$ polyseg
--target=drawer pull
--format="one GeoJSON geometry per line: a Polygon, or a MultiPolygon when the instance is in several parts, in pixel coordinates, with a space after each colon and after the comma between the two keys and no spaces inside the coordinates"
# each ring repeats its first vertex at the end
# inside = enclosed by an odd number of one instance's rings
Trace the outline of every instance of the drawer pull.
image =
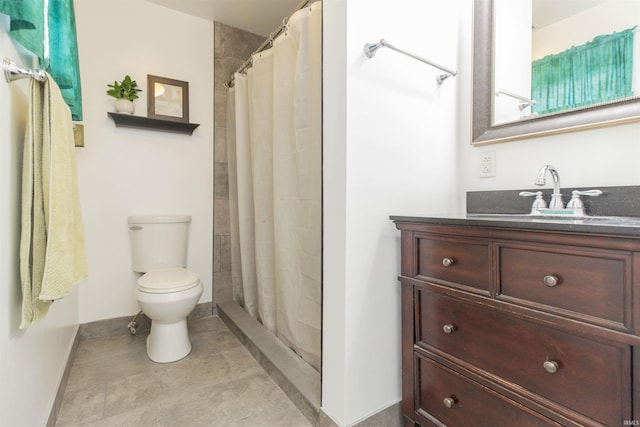
{"type": "Polygon", "coordinates": [[[548,360],[543,363],[543,367],[545,371],[551,374],[553,374],[557,372],[559,368],[559,366],[557,362],[548,360]]]}
{"type": "Polygon", "coordinates": [[[454,399],[450,397],[447,397],[443,399],[444,406],[447,408],[451,408],[455,405],[455,401],[454,399]]]}
{"type": "Polygon", "coordinates": [[[446,257],[444,259],[443,257],[442,263],[444,267],[448,267],[452,266],[455,262],[456,261],[452,258],[446,257]]]}
{"type": "Polygon", "coordinates": [[[442,328],[446,335],[447,334],[452,334],[455,330],[456,329],[454,325],[452,324],[445,324],[442,328]]]}
{"type": "Polygon", "coordinates": [[[557,276],[553,275],[545,275],[543,279],[543,283],[548,287],[555,287],[559,282],[559,280],[557,276]]]}

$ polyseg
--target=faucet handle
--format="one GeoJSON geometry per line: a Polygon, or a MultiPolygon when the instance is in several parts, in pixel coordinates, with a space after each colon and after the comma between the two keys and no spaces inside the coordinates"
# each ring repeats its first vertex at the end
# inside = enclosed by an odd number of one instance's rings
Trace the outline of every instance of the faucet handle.
{"type": "Polygon", "coordinates": [[[567,203],[567,208],[583,208],[584,204],[580,198],[580,196],[589,196],[594,197],[602,195],[604,193],[600,190],[595,189],[593,190],[583,190],[585,191],[577,190],[572,190],[572,196],[571,200],[567,203]]]}
{"type": "Polygon", "coordinates": [[[592,190],[573,190],[572,192],[572,196],[590,196],[594,197],[602,195],[604,193],[600,190],[596,189],[592,190]]]}
{"type": "Polygon", "coordinates": [[[535,211],[536,209],[543,208],[547,208],[547,205],[544,199],[543,200],[543,195],[542,191],[533,192],[527,191],[523,191],[519,193],[519,196],[526,197],[531,197],[535,196],[536,198],[533,203],[532,207],[532,211],[535,211]]]}
{"type": "Polygon", "coordinates": [[[526,197],[531,197],[533,196],[542,197],[542,191],[533,192],[529,191],[521,191],[519,194],[519,196],[526,197]]]}

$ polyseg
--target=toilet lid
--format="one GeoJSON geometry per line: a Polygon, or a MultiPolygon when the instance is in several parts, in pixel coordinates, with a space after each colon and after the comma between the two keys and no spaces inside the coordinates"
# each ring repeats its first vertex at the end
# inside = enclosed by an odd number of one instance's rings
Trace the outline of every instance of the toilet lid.
{"type": "Polygon", "coordinates": [[[141,292],[155,293],[167,293],[181,291],[195,287],[200,283],[199,278],[194,272],[180,267],[160,269],[147,272],[137,280],[138,288],[141,292]]]}

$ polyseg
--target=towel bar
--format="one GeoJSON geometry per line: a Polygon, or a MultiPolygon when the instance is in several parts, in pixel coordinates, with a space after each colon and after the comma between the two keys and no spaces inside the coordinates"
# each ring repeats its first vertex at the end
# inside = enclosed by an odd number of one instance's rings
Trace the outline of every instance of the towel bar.
{"type": "Polygon", "coordinates": [[[443,71],[446,74],[440,74],[436,76],[436,80],[439,86],[447,78],[456,76],[457,72],[453,70],[416,55],[394,46],[388,43],[385,39],[381,39],[378,43],[366,43],[364,47],[364,52],[367,58],[373,58],[377,50],[382,47],[386,47],[390,49],[405,55],[443,71]]]}
{"type": "Polygon", "coordinates": [[[35,79],[39,81],[45,81],[47,78],[46,74],[43,70],[35,69],[27,69],[19,67],[16,63],[5,57],[3,58],[2,67],[4,71],[5,78],[7,82],[11,82],[15,80],[26,78],[31,78],[35,79]]]}

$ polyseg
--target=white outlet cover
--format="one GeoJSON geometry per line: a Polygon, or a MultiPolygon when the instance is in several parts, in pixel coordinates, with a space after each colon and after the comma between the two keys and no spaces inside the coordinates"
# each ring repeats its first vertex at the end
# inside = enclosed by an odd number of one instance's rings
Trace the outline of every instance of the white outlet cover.
{"type": "Polygon", "coordinates": [[[479,156],[479,164],[478,162],[479,170],[479,177],[482,178],[496,177],[496,159],[495,150],[490,152],[481,152],[479,156]]]}

